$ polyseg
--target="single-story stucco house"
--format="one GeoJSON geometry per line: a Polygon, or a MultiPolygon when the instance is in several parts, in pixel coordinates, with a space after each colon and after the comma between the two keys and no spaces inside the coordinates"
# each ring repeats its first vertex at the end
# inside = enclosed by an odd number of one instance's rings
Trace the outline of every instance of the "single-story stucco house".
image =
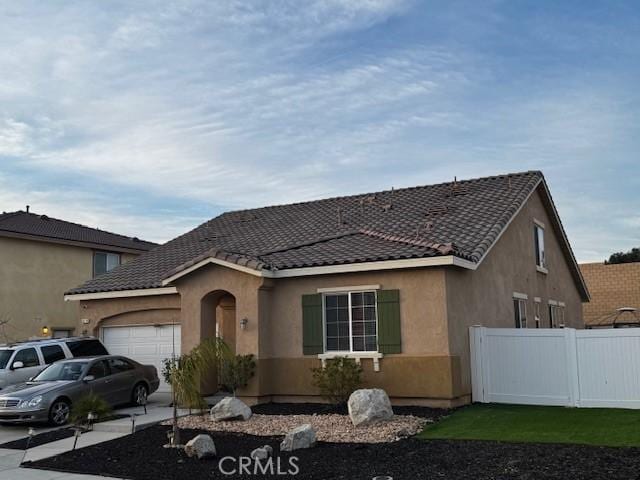
{"type": "Polygon", "coordinates": [[[109,350],[157,365],[176,348],[186,353],[204,338],[219,334],[238,353],[253,353],[257,359],[257,374],[240,394],[248,402],[318,400],[310,369],[335,356],[349,356],[362,363],[366,385],[384,388],[395,403],[453,406],[471,401],[468,327],[475,324],[496,327],[583,327],[581,301],[588,301],[588,293],[541,171],[520,173],[225,213],[122,266],[67,293],[66,299],[81,301],[81,329],[101,337],[109,350]]]}

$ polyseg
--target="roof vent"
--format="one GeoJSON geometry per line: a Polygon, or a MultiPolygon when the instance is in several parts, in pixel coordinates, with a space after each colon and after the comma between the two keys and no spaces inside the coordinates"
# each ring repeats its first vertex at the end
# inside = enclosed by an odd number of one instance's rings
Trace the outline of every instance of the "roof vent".
{"type": "Polygon", "coordinates": [[[426,215],[430,217],[442,215],[447,214],[449,210],[446,204],[440,203],[442,204],[437,204],[429,207],[427,210],[426,215]]]}
{"type": "Polygon", "coordinates": [[[40,216],[40,219],[45,221],[49,220],[49,217],[48,216],[43,214],[43,215],[40,216]]]}

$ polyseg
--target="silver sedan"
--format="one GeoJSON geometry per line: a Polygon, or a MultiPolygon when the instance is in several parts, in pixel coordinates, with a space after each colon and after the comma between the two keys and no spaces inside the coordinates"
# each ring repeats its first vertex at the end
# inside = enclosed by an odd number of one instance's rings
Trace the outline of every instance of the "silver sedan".
{"type": "Polygon", "coordinates": [[[156,368],[150,365],[143,365],[130,359],[119,356],[106,355],[97,357],[62,360],[52,364],[27,382],[11,386],[2,390],[0,396],[0,422],[34,422],[47,421],[55,425],[62,425],[67,423],[74,402],[91,391],[99,395],[112,406],[130,403],[137,404],[144,404],[148,395],[158,389],[159,381],[156,368]]]}

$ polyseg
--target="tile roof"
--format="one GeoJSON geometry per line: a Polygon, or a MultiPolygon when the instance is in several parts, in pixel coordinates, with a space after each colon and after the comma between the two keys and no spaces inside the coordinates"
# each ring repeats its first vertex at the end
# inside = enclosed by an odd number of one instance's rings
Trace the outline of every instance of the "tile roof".
{"type": "Polygon", "coordinates": [[[121,249],[145,252],[157,246],[157,244],[93,228],[82,225],[24,211],[0,213],[0,236],[24,236],[38,237],[58,242],[72,242],[100,246],[106,249],[121,249]]]}
{"type": "Polygon", "coordinates": [[[257,270],[265,269],[273,271],[292,268],[451,255],[473,262],[478,262],[531,193],[544,180],[541,171],[519,173],[343,197],[224,213],[177,238],[67,293],[72,294],[162,287],[162,280],[209,257],[215,257],[257,270]]]}

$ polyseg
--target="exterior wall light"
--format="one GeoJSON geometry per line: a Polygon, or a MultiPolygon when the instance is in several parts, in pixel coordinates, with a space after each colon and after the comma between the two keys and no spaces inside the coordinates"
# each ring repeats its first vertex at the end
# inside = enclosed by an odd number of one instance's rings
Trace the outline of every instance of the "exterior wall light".
{"type": "Polygon", "coordinates": [[[242,320],[241,318],[240,325],[242,330],[246,330],[248,324],[248,320],[247,318],[243,318],[242,320]]]}
{"type": "Polygon", "coordinates": [[[43,336],[47,336],[49,333],[49,328],[47,326],[43,326],[41,330],[43,336]]]}

